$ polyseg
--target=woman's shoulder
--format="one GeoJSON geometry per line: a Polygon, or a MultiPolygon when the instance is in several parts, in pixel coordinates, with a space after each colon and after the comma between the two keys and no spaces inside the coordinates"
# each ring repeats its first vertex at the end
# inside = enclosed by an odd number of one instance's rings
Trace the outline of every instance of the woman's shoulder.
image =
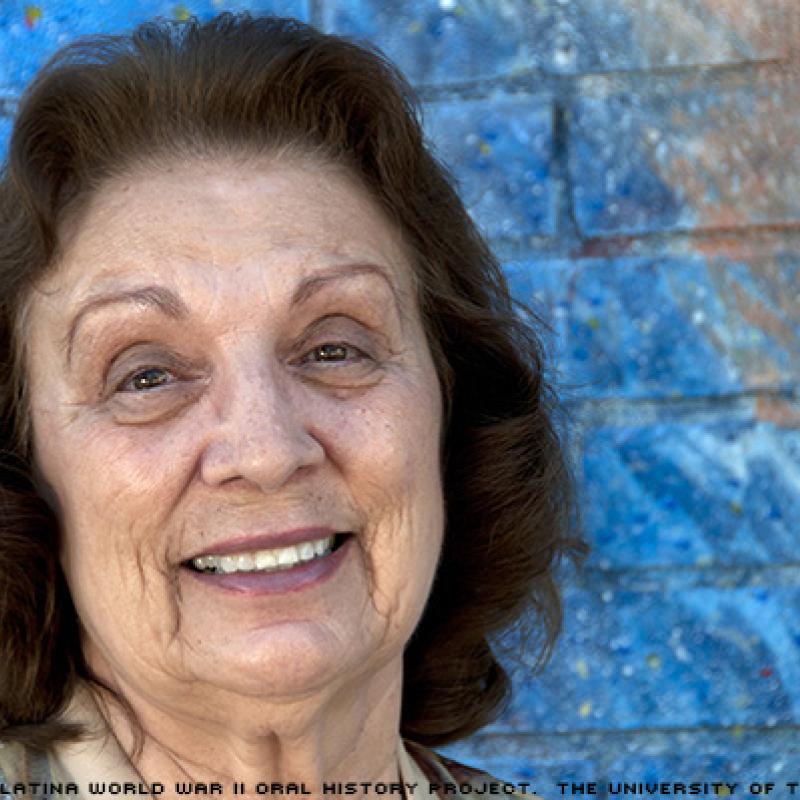
{"type": "Polygon", "coordinates": [[[440,795],[451,798],[473,796],[477,793],[488,794],[510,798],[519,797],[528,800],[543,800],[524,784],[499,779],[482,770],[467,765],[415,743],[406,741],[406,746],[426,775],[432,787],[436,786],[440,795]],[[448,783],[456,787],[447,787],[448,783]]]}

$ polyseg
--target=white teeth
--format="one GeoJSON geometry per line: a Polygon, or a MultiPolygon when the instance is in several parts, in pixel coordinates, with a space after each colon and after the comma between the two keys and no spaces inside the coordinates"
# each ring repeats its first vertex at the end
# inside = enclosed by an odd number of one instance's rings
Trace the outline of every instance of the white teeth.
{"type": "Polygon", "coordinates": [[[278,563],[275,554],[271,551],[259,551],[256,555],[256,568],[260,570],[268,568],[272,568],[276,567],[278,563]]]}
{"type": "Polygon", "coordinates": [[[304,560],[309,560],[315,556],[315,551],[314,546],[310,543],[306,542],[306,543],[301,544],[299,550],[300,558],[304,560]]]}
{"type": "Polygon", "coordinates": [[[226,573],[232,573],[238,570],[238,557],[234,556],[222,556],[219,560],[219,564],[217,565],[220,571],[226,573]]]}
{"type": "Polygon", "coordinates": [[[334,536],[299,544],[293,546],[218,556],[212,555],[201,556],[192,560],[192,565],[199,571],[207,571],[226,574],[238,572],[271,571],[290,568],[318,557],[327,555],[333,547],[334,536]]]}

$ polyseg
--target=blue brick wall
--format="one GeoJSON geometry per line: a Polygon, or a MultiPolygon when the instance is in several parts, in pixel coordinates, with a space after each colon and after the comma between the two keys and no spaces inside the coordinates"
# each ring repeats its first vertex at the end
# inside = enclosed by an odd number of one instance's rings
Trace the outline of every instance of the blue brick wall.
{"type": "Polygon", "coordinates": [[[374,42],[399,64],[422,94],[429,142],[452,169],[471,212],[503,259],[513,292],[552,324],[546,343],[574,425],[572,444],[592,556],[580,575],[565,569],[565,630],[549,666],[538,675],[523,655],[510,660],[518,692],[503,719],[448,751],[513,780],[531,780],[545,797],[561,796],[556,782],[587,781],[606,781],[679,780],[739,780],[735,797],[749,797],[749,781],[795,781],[800,775],[800,404],[800,84],[796,67],[800,14],[794,0],[289,0],[278,2],[79,0],[8,1],[0,9],[0,136],[5,141],[16,98],[44,59],[60,44],[81,33],[122,30],[156,13],[177,18],[239,8],[293,15],[331,31],[374,42]]]}

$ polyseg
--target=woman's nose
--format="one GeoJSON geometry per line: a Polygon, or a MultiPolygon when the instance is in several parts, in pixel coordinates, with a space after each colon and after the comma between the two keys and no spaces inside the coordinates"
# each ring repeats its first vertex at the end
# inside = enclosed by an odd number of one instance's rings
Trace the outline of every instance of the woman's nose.
{"type": "Polygon", "coordinates": [[[217,407],[217,420],[203,453],[201,471],[203,482],[216,486],[239,480],[245,481],[267,491],[278,489],[286,484],[299,471],[322,463],[325,458],[324,447],[313,434],[309,424],[310,413],[306,404],[298,401],[298,392],[292,392],[291,377],[281,373],[280,368],[267,369],[263,367],[256,370],[234,369],[226,378],[222,378],[214,394],[217,407]]]}

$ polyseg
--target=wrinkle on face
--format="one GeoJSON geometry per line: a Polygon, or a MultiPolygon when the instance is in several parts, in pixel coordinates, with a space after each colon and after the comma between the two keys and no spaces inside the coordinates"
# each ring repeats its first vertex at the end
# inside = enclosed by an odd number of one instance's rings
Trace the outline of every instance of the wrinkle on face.
{"type": "Polygon", "coordinates": [[[425,604],[442,542],[443,510],[439,456],[441,405],[439,385],[418,310],[412,264],[399,235],[361,187],[337,169],[264,161],[244,167],[231,163],[172,165],[172,170],[130,175],[98,191],[65,241],[63,261],[31,302],[30,370],[37,461],[60,502],[65,543],[64,570],[88,632],[118,684],[134,687],[189,715],[202,697],[210,717],[235,713],[231,696],[285,698],[335,692],[356,674],[369,674],[391,658],[399,659],[425,604]],[[211,592],[180,564],[228,536],[305,524],[310,520],[356,531],[351,555],[328,588],[247,602],[211,592]],[[179,362],[197,366],[197,391],[176,413],[136,417],[154,398],[112,391],[100,380],[109,336],[127,352],[129,328],[148,343],[148,353],[177,352],[179,362]],[[368,380],[326,384],[335,373],[299,369],[306,333],[327,317],[350,319],[359,331],[376,325],[375,368],[368,380]],[[143,278],[179,293],[190,314],[180,325],[150,309],[117,308],[83,319],[69,370],[59,346],[76,306],[106,285],[130,285],[143,278]],[[288,299],[301,280],[343,260],[379,263],[397,286],[398,307],[381,278],[368,276],[325,286],[308,304],[290,308],[288,299]]]}

